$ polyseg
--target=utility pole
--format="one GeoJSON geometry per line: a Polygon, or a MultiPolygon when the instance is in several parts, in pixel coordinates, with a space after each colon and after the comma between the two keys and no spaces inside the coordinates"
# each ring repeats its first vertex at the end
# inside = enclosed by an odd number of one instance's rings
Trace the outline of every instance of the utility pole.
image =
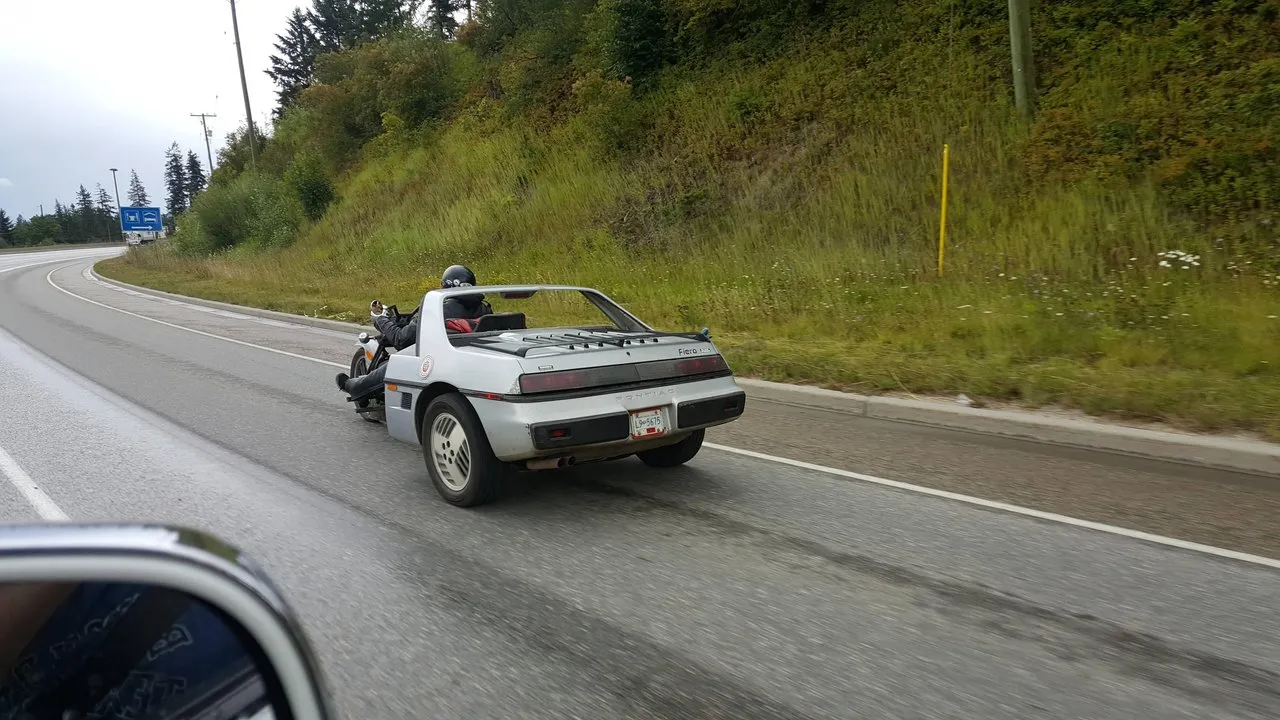
{"type": "Polygon", "coordinates": [[[247,121],[247,130],[250,148],[252,165],[256,168],[256,140],[252,118],[250,104],[238,30],[238,26],[235,7],[235,0],[230,0],[230,4],[233,23],[233,32],[235,41],[247,121]]]}
{"type": "MultiPolygon", "coordinates": [[[[113,176],[113,184],[117,209],[117,219],[121,220],[121,208],[119,199],[118,184],[116,177],[117,168],[111,168],[109,169],[113,176]]],[[[121,237],[123,237],[123,227],[122,224],[119,226],[121,237]]]]}
{"type": "Polygon", "coordinates": [[[200,117],[204,134],[210,174],[212,174],[213,169],[213,164],[209,140],[210,132],[207,127],[206,118],[211,117],[216,117],[216,114],[206,113],[191,114],[192,117],[200,117]]]}
{"type": "Polygon", "coordinates": [[[1015,103],[1018,110],[1024,119],[1031,120],[1035,111],[1035,80],[1034,61],[1031,40],[1029,0],[1008,0],[1011,49],[1015,103]]]}

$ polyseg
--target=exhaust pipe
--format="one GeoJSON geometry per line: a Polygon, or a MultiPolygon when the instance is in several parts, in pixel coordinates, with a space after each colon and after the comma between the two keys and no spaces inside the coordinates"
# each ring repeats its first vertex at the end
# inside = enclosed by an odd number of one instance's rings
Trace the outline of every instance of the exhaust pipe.
{"type": "Polygon", "coordinates": [[[562,457],[536,458],[526,461],[526,468],[530,470],[548,470],[561,468],[572,463],[572,458],[562,457]]]}

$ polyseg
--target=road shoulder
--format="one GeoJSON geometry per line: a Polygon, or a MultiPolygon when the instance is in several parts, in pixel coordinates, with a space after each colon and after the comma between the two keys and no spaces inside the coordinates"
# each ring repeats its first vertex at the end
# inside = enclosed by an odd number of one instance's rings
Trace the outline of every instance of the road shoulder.
{"type": "MultiPolygon", "coordinates": [[[[1077,413],[980,408],[934,400],[861,395],[815,387],[786,384],[751,378],[738,378],[750,399],[875,419],[1125,455],[1215,469],[1257,474],[1280,478],[1280,445],[1252,438],[1198,434],[1102,422],[1077,413]]],[[[98,281],[128,291],[251,316],[337,331],[359,332],[368,326],[238,305],[180,295],[129,284],[100,275],[95,269],[92,274],[98,281]]]]}

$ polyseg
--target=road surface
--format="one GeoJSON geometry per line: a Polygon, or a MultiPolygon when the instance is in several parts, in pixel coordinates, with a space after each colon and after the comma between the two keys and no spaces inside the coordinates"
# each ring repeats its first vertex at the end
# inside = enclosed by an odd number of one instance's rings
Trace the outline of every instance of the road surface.
{"type": "MultiPolygon", "coordinates": [[[[1280,570],[1274,567],[990,508],[720,449],[707,449],[686,468],[659,474],[632,460],[537,475],[498,503],[468,512],[444,504],[427,482],[419,453],[351,414],[331,379],[354,347],[345,335],[137,296],[95,282],[85,270],[110,250],[0,256],[0,448],[38,485],[46,501],[34,503],[9,482],[0,482],[0,508],[6,521],[57,517],[176,522],[209,530],[255,554],[298,610],[345,717],[592,718],[1263,718],[1280,716],[1280,570]]],[[[759,452],[824,453],[802,458],[920,485],[987,488],[983,496],[1008,499],[1086,482],[1129,488],[1204,488],[1200,502],[1216,515],[1203,526],[1184,521],[1182,537],[1198,541],[1219,530],[1239,549],[1267,554],[1277,530],[1274,487],[1256,478],[841,417],[761,403],[738,426],[710,434],[716,444],[759,452]],[[1234,524],[1207,496],[1247,499],[1234,524]]],[[[1142,526],[1164,499],[1127,496],[1130,508],[1097,519],[1142,526]]],[[[1185,509],[1155,514],[1190,518],[1185,509]]]]}

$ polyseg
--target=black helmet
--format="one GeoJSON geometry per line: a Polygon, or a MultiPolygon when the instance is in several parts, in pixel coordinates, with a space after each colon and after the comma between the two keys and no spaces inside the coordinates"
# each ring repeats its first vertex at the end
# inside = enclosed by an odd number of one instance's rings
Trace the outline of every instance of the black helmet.
{"type": "Polygon", "coordinates": [[[466,267],[461,265],[452,265],[444,271],[441,282],[441,287],[446,288],[475,286],[477,283],[476,277],[472,271],[466,267]]]}

